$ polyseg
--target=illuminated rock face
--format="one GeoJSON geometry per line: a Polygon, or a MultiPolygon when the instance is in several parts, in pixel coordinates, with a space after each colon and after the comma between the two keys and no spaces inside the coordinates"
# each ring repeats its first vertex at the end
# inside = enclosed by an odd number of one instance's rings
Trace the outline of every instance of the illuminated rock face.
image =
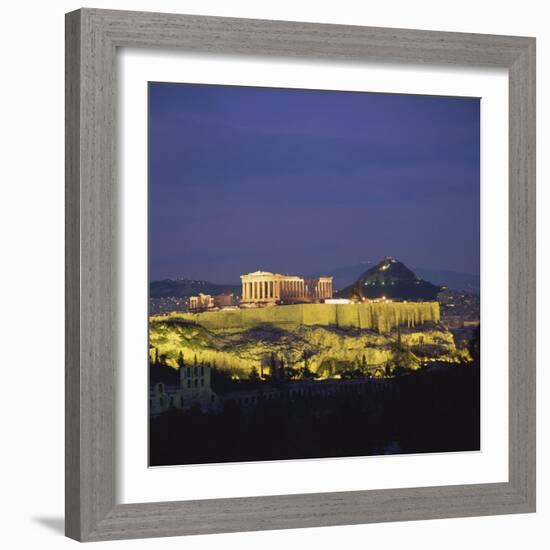
{"type": "Polygon", "coordinates": [[[438,303],[372,303],[337,305],[307,304],[260,309],[223,311],[198,314],[175,314],[150,318],[150,345],[167,358],[168,363],[175,367],[179,351],[190,362],[196,355],[198,361],[208,363],[246,377],[252,369],[267,372],[274,356],[283,360],[288,367],[303,368],[305,356],[309,370],[325,376],[341,368],[360,363],[374,369],[387,363],[393,356],[398,337],[421,360],[459,360],[452,334],[438,324],[439,312],[438,303]]]}
{"type": "MultiPolygon", "coordinates": [[[[225,310],[200,313],[172,313],[169,318],[182,320],[197,324],[211,330],[248,329],[267,324],[289,329],[301,326],[327,326],[343,328],[356,328],[386,333],[399,326],[412,327],[430,321],[437,323],[440,319],[438,302],[376,302],[374,303],[348,304],[299,304],[270,308],[225,310]]],[[[157,319],[166,319],[164,316],[157,319]]]]}

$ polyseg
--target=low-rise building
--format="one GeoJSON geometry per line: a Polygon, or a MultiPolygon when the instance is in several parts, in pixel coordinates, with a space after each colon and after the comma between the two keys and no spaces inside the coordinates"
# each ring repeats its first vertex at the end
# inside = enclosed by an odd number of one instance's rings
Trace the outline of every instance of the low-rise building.
{"type": "Polygon", "coordinates": [[[213,307],[218,308],[232,307],[234,302],[232,293],[222,294],[213,296],[213,307]]]}
{"type": "Polygon", "coordinates": [[[188,309],[191,311],[205,311],[211,309],[220,309],[234,306],[233,294],[229,293],[216,295],[201,294],[194,296],[190,296],[188,300],[188,309]]]}
{"type": "Polygon", "coordinates": [[[200,293],[199,295],[195,296],[190,296],[188,304],[190,311],[197,311],[206,310],[210,308],[214,307],[214,300],[212,296],[207,294],[200,293]]]}
{"type": "Polygon", "coordinates": [[[218,396],[211,389],[211,367],[203,365],[194,365],[192,366],[184,366],[179,369],[179,385],[174,385],[171,376],[165,380],[157,381],[150,388],[149,396],[150,416],[157,416],[171,409],[187,410],[198,406],[202,412],[215,412],[219,410],[221,405],[218,396]]]}

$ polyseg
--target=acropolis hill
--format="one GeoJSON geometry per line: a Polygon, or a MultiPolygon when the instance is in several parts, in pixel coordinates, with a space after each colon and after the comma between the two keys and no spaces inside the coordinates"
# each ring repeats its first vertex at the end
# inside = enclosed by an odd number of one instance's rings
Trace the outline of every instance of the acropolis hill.
{"type": "Polygon", "coordinates": [[[150,342],[151,350],[166,358],[166,363],[176,367],[179,352],[189,361],[196,357],[199,362],[204,362],[246,378],[253,369],[259,370],[268,363],[273,354],[283,359],[288,366],[300,368],[306,355],[309,369],[323,377],[361,361],[365,362],[373,373],[380,371],[392,359],[398,337],[420,361],[440,360],[453,362],[469,359],[467,350],[457,350],[452,334],[439,324],[439,308],[437,303],[367,303],[363,304],[304,304],[265,308],[225,310],[200,313],[176,313],[150,317],[150,342]]]}
{"type": "Polygon", "coordinates": [[[439,288],[421,280],[394,259],[387,257],[360,280],[362,289],[355,285],[350,291],[350,298],[332,298],[332,277],[309,278],[258,271],[242,276],[242,292],[239,307],[209,307],[188,312],[171,312],[150,317],[150,352],[164,357],[166,363],[175,367],[180,353],[188,360],[196,360],[246,377],[254,370],[265,370],[274,356],[291,368],[303,369],[307,358],[307,367],[321,377],[333,375],[351,368],[359,362],[374,374],[382,372],[395,357],[397,342],[405,346],[413,355],[415,364],[431,360],[460,362],[469,359],[468,349],[457,349],[453,335],[440,322],[440,309],[437,300],[423,298],[426,291],[439,288]],[[364,294],[378,292],[377,286],[394,292],[393,301],[384,296],[368,298],[364,294]],[[407,292],[407,298],[398,299],[401,291],[407,292]],[[422,292],[422,297],[415,298],[415,291],[422,292]]]}

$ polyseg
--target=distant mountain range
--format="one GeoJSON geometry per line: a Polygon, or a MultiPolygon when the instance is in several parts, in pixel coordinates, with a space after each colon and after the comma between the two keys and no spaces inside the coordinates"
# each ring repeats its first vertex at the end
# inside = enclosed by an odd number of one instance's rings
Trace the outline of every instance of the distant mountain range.
{"type": "Polygon", "coordinates": [[[150,298],[161,298],[172,297],[185,298],[189,296],[197,295],[200,293],[214,295],[229,293],[240,294],[241,290],[241,285],[222,284],[211,283],[203,280],[179,279],[164,279],[166,280],[155,281],[150,283],[150,298]]]}
{"type": "Polygon", "coordinates": [[[385,257],[383,260],[366,271],[355,281],[337,292],[338,297],[361,300],[362,298],[375,299],[384,297],[397,300],[419,300],[426,301],[435,300],[442,287],[426,281],[418,276],[401,262],[391,257],[385,257]]]}
{"type": "MultiPolygon", "coordinates": [[[[212,283],[204,280],[182,279],[166,279],[150,282],[150,299],[171,297],[184,298],[201,293],[213,295],[228,293],[240,295],[241,289],[241,284],[226,284],[212,283]]],[[[453,290],[460,290],[479,294],[480,281],[478,276],[453,271],[424,268],[416,268],[408,269],[402,263],[397,262],[416,278],[436,287],[446,286],[453,290]]],[[[364,262],[350,266],[311,274],[310,277],[321,276],[330,276],[334,277],[333,288],[342,292],[368,273],[372,269],[380,265],[373,262],[364,262]]],[[[391,270],[396,270],[398,265],[391,270]]],[[[381,295],[390,295],[385,293],[381,295]]]]}

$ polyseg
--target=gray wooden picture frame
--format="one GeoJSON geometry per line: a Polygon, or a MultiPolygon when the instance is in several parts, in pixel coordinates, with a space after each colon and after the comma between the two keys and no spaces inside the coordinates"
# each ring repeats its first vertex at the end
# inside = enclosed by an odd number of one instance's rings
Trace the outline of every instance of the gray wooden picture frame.
{"type": "Polygon", "coordinates": [[[84,541],[353,524],[390,521],[535,512],[535,38],[225,18],[167,14],[84,9],[66,15],[66,535],[84,541]],[[506,68],[509,73],[509,479],[501,483],[238,498],[133,504],[115,503],[115,380],[117,349],[116,272],[117,188],[115,154],[116,52],[119,47],[166,48],[204,52],[409,63],[438,64],[506,68]]]}

